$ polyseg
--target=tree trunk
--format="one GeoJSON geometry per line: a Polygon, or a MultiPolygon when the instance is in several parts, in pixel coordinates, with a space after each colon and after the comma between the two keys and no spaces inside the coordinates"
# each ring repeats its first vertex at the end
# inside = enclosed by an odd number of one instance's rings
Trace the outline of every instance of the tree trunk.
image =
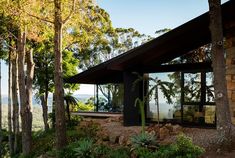
{"type": "Polygon", "coordinates": [[[31,109],[32,99],[32,95],[30,91],[32,91],[31,87],[30,86],[32,78],[33,72],[33,64],[28,63],[28,60],[31,60],[31,52],[27,54],[28,58],[27,63],[27,78],[26,83],[27,81],[27,86],[26,88],[25,79],[24,65],[25,61],[25,51],[26,39],[26,35],[25,31],[23,32],[19,31],[18,40],[18,56],[19,54],[18,61],[18,75],[19,85],[20,99],[21,109],[20,111],[21,115],[22,133],[22,145],[23,155],[29,155],[31,151],[32,143],[32,137],[31,133],[32,127],[32,114],[31,109]]]}
{"type": "Polygon", "coordinates": [[[209,4],[209,7],[210,11],[209,10],[210,18],[210,27],[212,43],[212,63],[214,75],[215,98],[216,103],[217,125],[217,130],[219,134],[219,138],[220,142],[219,143],[226,146],[230,145],[231,141],[231,128],[232,126],[229,108],[229,104],[227,94],[227,88],[225,74],[226,70],[225,69],[225,59],[223,43],[223,29],[222,25],[221,8],[221,1],[219,0],[208,0],[209,4]]]}
{"type": "Polygon", "coordinates": [[[55,62],[55,74],[54,78],[55,82],[55,104],[56,124],[56,145],[57,149],[62,149],[66,144],[66,133],[65,114],[64,100],[63,81],[62,61],[62,14],[61,16],[62,10],[61,5],[61,0],[54,0],[54,12],[55,10],[54,19],[54,32],[55,30],[54,37],[54,42],[55,62]]]}
{"type": "Polygon", "coordinates": [[[68,118],[68,123],[70,126],[71,121],[70,112],[70,107],[69,103],[67,99],[65,99],[66,103],[66,110],[68,118]]]}
{"type": "Polygon", "coordinates": [[[1,85],[1,58],[0,60],[0,157],[2,157],[2,100],[1,85]]]}
{"type": "Polygon", "coordinates": [[[33,61],[33,49],[32,49],[26,53],[27,71],[26,95],[27,96],[26,100],[27,100],[26,104],[25,117],[26,118],[25,121],[26,135],[28,147],[29,148],[31,149],[28,151],[31,151],[32,143],[32,97],[33,99],[32,93],[32,89],[34,73],[34,69],[35,65],[33,61]]]}
{"type": "Polygon", "coordinates": [[[52,115],[51,120],[52,118],[51,122],[52,120],[52,128],[55,129],[55,93],[53,93],[52,106],[52,115]]]}
{"type": "Polygon", "coordinates": [[[11,79],[12,69],[11,61],[12,62],[11,58],[12,54],[12,50],[10,50],[9,53],[9,58],[8,73],[8,126],[9,138],[8,136],[9,142],[9,147],[10,155],[14,154],[13,153],[13,140],[12,125],[12,101],[11,103],[12,99],[12,95],[11,90],[12,83],[11,79]]]}
{"type": "Polygon", "coordinates": [[[18,83],[17,74],[17,54],[14,50],[14,52],[12,52],[12,84],[12,95],[13,111],[13,125],[14,141],[14,152],[15,154],[19,152],[19,107],[18,98],[17,87],[18,83]]]}
{"type": "Polygon", "coordinates": [[[43,94],[40,98],[43,112],[43,116],[44,126],[44,130],[47,131],[48,131],[49,127],[48,120],[48,116],[47,112],[48,114],[47,101],[46,102],[47,98],[46,93],[44,96],[43,94]]]}
{"type": "MultiPolygon", "coordinates": [[[[160,126],[160,118],[159,114],[160,116],[159,105],[159,99],[158,90],[158,86],[157,84],[155,91],[155,103],[157,106],[157,117],[158,127],[161,127],[160,126]]],[[[159,129],[160,129],[161,128],[159,128],[159,129]]]]}

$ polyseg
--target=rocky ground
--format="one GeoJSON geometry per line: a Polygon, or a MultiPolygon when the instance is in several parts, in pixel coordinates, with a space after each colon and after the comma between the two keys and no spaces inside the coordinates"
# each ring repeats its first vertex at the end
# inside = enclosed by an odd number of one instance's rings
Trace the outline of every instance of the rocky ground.
{"type": "MultiPolygon", "coordinates": [[[[235,150],[230,152],[221,152],[220,149],[215,149],[218,147],[215,147],[213,141],[212,143],[213,137],[214,139],[216,135],[216,131],[215,129],[193,128],[188,128],[182,127],[178,125],[164,124],[166,125],[160,125],[160,130],[158,125],[157,124],[153,124],[151,125],[146,127],[146,131],[150,133],[152,133],[158,136],[160,145],[161,144],[169,144],[173,142],[178,134],[183,133],[186,135],[191,137],[194,143],[206,149],[206,152],[203,157],[208,158],[235,158],[235,150]]],[[[98,123],[101,127],[99,133],[100,141],[103,141],[110,145],[114,146],[123,145],[128,145],[130,144],[130,140],[129,138],[133,135],[140,133],[141,129],[141,127],[139,126],[125,127],[122,125],[122,118],[120,117],[112,117],[114,118],[102,119],[90,119],[88,118],[84,119],[84,122],[90,122],[90,121],[98,123]]]]}

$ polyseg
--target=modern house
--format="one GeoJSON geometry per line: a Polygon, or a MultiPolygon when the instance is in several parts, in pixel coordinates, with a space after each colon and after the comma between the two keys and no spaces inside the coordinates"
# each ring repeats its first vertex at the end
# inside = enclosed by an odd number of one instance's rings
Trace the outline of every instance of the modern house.
{"type": "MultiPolygon", "coordinates": [[[[180,85],[179,106],[174,109],[173,117],[169,119],[164,120],[168,122],[175,122],[185,124],[210,125],[215,125],[216,121],[215,108],[215,104],[213,100],[213,90],[209,92],[209,88],[214,88],[210,85],[212,82],[211,75],[213,71],[210,58],[210,49],[211,37],[209,27],[209,13],[207,12],[184,24],[144,44],[118,56],[74,76],[65,81],[69,83],[100,84],[106,84],[110,83],[117,84],[124,84],[123,113],[125,127],[139,124],[140,118],[138,107],[135,106],[135,101],[137,97],[143,99],[146,92],[146,83],[142,82],[138,82],[135,86],[135,90],[133,90],[133,83],[137,80],[138,76],[132,72],[138,72],[141,76],[167,72],[177,72],[179,75],[179,83],[174,83],[180,85]],[[195,86],[192,84],[197,84],[198,89],[194,89],[193,93],[187,88],[195,86]],[[196,52],[196,54],[201,52],[204,53],[200,59],[193,56],[196,52]],[[191,60],[176,60],[183,57],[187,58],[187,56],[191,58],[191,60]],[[194,78],[194,81],[193,81],[189,78],[194,78]]],[[[222,15],[226,57],[226,75],[229,101],[232,120],[235,124],[235,10],[235,1],[231,0],[222,5],[222,15]]],[[[147,119],[154,121],[153,116],[151,113],[151,107],[146,106],[147,119]]]]}

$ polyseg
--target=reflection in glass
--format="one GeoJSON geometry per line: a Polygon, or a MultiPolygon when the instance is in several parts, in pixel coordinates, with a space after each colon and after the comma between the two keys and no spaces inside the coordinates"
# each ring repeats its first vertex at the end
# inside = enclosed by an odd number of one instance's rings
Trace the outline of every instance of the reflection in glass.
{"type": "Polygon", "coordinates": [[[200,102],[201,92],[200,93],[201,87],[201,74],[199,73],[184,73],[184,101],[187,102],[200,102]]]}
{"type": "Polygon", "coordinates": [[[213,78],[213,73],[211,72],[207,72],[206,75],[206,102],[214,102],[214,93],[213,78]]]}

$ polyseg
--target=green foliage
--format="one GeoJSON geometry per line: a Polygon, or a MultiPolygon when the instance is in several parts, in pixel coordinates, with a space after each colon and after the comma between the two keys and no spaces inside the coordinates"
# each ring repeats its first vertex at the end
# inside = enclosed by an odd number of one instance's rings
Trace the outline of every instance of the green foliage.
{"type": "Polygon", "coordinates": [[[186,136],[182,134],[177,137],[176,143],[174,148],[177,150],[175,151],[177,156],[176,158],[196,158],[200,156],[204,151],[205,150],[197,146],[192,143],[192,139],[191,138],[186,136]]]}
{"type": "Polygon", "coordinates": [[[96,139],[97,133],[100,128],[99,124],[97,123],[95,123],[91,121],[90,121],[88,122],[87,122],[84,124],[79,125],[78,130],[81,137],[85,138],[89,138],[96,139]]]}
{"type": "Polygon", "coordinates": [[[94,103],[89,102],[85,103],[84,103],[80,101],[78,102],[76,107],[74,107],[74,111],[90,111],[94,110],[94,103]]]}
{"type": "Polygon", "coordinates": [[[105,145],[101,144],[97,145],[96,144],[94,151],[94,152],[97,158],[98,157],[105,157],[109,154],[112,149],[109,147],[105,145]]]}
{"type": "Polygon", "coordinates": [[[161,158],[197,158],[205,152],[206,151],[202,148],[193,144],[191,138],[186,136],[182,134],[177,137],[176,143],[169,146],[164,147],[160,148],[160,150],[156,152],[156,155],[161,158]]]}
{"type": "Polygon", "coordinates": [[[89,139],[82,139],[82,140],[78,142],[78,147],[74,149],[75,153],[75,155],[79,158],[93,158],[94,156],[92,151],[94,146],[93,144],[93,140],[89,139]]]}
{"type": "MultiPolygon", "coordinates": [[[[184,135],[179,135],[175,143],[167,146],[161,146],[156,149],[158,150],[153,150],[148,148],[147,149],[145,145],[139,145],[141,141],[139,140],[134,142],[139,142],[134,144],[136,144],[134,150],[135,155],[140,158],[156,158],[154,157],[161,158],[197,158],[204,153],[204,149],[197,146],[193,144],[191,138],[187,137],[184,135]]],[[[144,138],[137,138],[142,140],[144,138]]]]}
{"type": "Polygon", "coordinates": [[[108,155],[107,158],[130,158],[130,154],[131,156],[130,151],[128,148],[122,147],[120,148],[118,148],[114,150],[111,150],[108,155]]]}
{"type": "Polygon", "coordinates": [[[141,133],[137,135],[132,136],[131,139],[131,143],[134,149],[141,147],[146,147],[144,148],[152,147],[157,145],[156,141],[156,137],[154,135],[144,132],[141,133]]]}
{"type": "Polygon", "coordinates": [[[151,151],[147,148],[143,147],[139,147],[135,149],[134,152],[135,155],[140,158],[154,158],[155,157],[155,153],[151,151]]]}
{"type": "Polygon", "coordinates": [[[35,132],[33,134],[33,146],[32,155],[36,156],[40,156],[42,154],[46,153],[48,151],[52,150],[54,148],[55,144],[55,132],[54,130],[50,130],[46,132],[45,131],[41,131],[35,132]]]}
{"type": "MultiPolygon", "coordinates": [[[[76,157],[76,153],[75,149],[79,147],[81,142],[80,141],[76,141],[71,143],[62,150],[61,151],[57,151],[57,156],[57,157],[62,158],[72,158],[76,157]]],[[[53,157],[56,153],[55,152],[50,154],[52,155],[53,157]]]]}
{"type": "Polygon", "coordinates": [[[143,100],[143,101],[138,98],[136,98],[135,102],[135,106],[139,106],[141,115],[141,119],[142,133],[146,132],[145,131],[145,109],[144,108],[145,104],[145,100],[143,100]]]}

